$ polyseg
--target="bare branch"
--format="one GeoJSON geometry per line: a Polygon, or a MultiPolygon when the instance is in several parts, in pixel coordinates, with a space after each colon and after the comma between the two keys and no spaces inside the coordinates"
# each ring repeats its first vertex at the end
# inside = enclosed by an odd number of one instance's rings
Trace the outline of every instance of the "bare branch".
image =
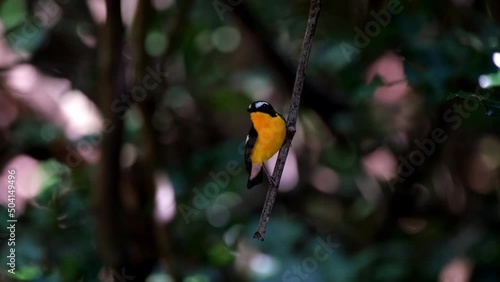
{"type": "Polygon", "coordinates": [[[306,70],[312,45],[312,40],[316,27],[321,8],[322,0],[312,0],[306,29],[294,85],[289,113],[287,121],[287,137],[279,153],[275,168],[273,174],[274,183],[271,183],[269,187],[257,230],[253,237],[262,241],[264,240],[267,227],[272,209],[273,208],[286,160],[292,141],[296,131],[296,124],[303,86],[304,86],[305,76],[305,70],[306,70]]]}

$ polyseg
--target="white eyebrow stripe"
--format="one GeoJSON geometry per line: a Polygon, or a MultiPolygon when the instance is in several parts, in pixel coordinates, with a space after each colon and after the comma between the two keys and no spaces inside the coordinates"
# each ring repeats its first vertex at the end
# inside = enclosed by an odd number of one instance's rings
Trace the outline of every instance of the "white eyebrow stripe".
{"type": "Polygon", "coordinates": [[[267,105],[269,103],[262,101],[258,102],[255,103],[256,108],[259,108],[263,106],[263,105],[267,105]]]}

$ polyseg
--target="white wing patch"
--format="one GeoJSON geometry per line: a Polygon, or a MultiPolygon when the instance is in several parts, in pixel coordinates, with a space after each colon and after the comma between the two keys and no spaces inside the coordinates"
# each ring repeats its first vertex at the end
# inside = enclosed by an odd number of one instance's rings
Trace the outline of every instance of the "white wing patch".
{"type": "Polygon", "coordinates": [[[263,101],[258,101],[260,102],[256,102],[255,105],[255,106],[257,109],[265,105],[269,105],[268,103],[263,101]]]}

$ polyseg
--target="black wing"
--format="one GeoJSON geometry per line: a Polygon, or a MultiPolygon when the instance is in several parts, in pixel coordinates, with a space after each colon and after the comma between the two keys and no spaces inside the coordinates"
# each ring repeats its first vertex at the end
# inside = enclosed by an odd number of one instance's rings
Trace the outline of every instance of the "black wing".
{"type": "Polygon", "coordinates": [[[246,143],[245,148],[245,156],[244,154],[246,169],[249,176],[247,184],[247,188],[249,189],[256,185],[260,184],[263,180],[262,169],[258,175],[252,179],[250,179],[250,177],[252,170],[252,164],[250,160],[250,156],[255,145],[258,135],[257,131],[255,129],[252,125],[248,134],[246,143]]]}
{"type": "Polygon", "coordinates": [[[249,176],[251,172],[251,168],[252,164],[250,160],[250,156],[256,142],[258,134],[253,125],[252,125],[249,131],[245,147],[245,154],[244,154],[246,169],[249,176]]]}

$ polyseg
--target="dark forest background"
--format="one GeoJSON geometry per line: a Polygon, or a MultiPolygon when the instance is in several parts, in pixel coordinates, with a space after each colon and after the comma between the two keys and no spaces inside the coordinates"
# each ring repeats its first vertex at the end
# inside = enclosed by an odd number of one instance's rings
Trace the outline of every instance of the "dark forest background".
{"type": "Polygon", "coordinates": [[[500,281],[500,129],[498,123],[500,72],[500,2],[493,0],[386,0],[324,1],[313,43],[297,128],[265,240],[253,240],[268,184],[247,191],[242,150],[250,122],[246,109],[251,102],[262,99],[271,102],[280,113],[287,114],[310,3],[303,0],[250,1],[234,0],[197,1],[151,0],[3,0],[0,5],[0,281],[176,281],[193,282],[220,281],[483,281],[500,281]],[[15,170],[16,275],[8,274],[8,238],[9,170],[15,170]]]}

